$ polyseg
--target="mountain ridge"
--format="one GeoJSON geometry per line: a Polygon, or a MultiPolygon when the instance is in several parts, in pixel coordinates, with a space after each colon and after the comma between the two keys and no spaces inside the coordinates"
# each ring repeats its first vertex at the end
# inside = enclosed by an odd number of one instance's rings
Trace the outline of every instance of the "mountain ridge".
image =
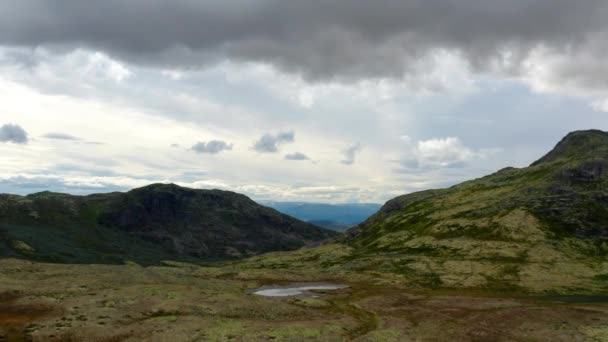
{"type": "MultiPolygon", "coordinates": [[[[229,191],[215,190],[189,189],[172,184],[153,184],[125,192],[78,196],[45,191],[25,196],[0,194],[0,233],[5,243],[4,252],[10,251],[16,240],[21,246],[28,245],[33,250],[40,250],[35,245],[46,246],[41,248],[51,260],[90,261],[96,258],[94,253],[88,253],[86,257],[78,258],[85,245],[92,250],[103,250],[114,260],[121,259],[129,245],[119,239],[131,241],[137,246],[142,246],[142,253],[153,259],[172,258],[196,260],[240,258],[270,251],[295,249],[334,236],[334,232],[314,226],[260,205],[244,195],[229,191]],[[53,246],[40,240],[36,235],[43,235],[49,240],[57,239],[57,246],[53,246]],[[58,246],[68,246],[77,252],[64,253],[58,246]],[[98,241],[88,236],[98,236],[98,241]]],[[[13,255],[23,255],[22,251],[13,249],[13,255]]],[[[36,255],[31,252],[24,257],[31,257],[36,255]]]]}
{"type": "Polygon", "coordinates": [[[600,130],[592,129],[590,130],[585,130],[575,131],[568,134],[548,153],[537,161],[533,162],[530,166],[536,166],[544,163],[548,163],[567,158],[575,158],[580,159],[588,156],[591,151],[596,154],[600,152],[604,153],[608,153],[608,133],[600,130]]]}

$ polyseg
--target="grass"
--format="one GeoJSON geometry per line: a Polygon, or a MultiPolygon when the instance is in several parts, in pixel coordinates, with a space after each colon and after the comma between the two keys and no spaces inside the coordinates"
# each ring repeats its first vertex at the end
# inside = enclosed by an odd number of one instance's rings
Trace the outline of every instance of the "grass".
{"type": "Polygon", "coordinates": [[[260,256],[244,262],[202,266],[180,262],[167,262],[168,266],[142,266],[132,262],[124,265],[69,265],[34,263],[12,259],[0,259],[2,292],[0,296],[0,335],[9,329],[11,336],[31,337],[40,340],[119,340],[128,336],[137,340],[214,341],[232,340],[329,341],[357,339],[365,341],[420,339],[424,340],[465,339],[469,331],[490,326],[496,327],[489,336],[497,338],[505,334],[520,339],[546,340],[587,336],[584,331],[595,332],[608,317],[602,303],[588,304],[595,309],[581,312],[567,305],[555,306],[539,305],[526,299],[518,300],[511,298],[520,289],[500,285],[504,279],[516,279],[523,276],[519,263],[506,264],[498,269],[488,285],[467,290],[449,288],[442,273],[421,268],[421,255],[392,261],[386,260],[387,269],[372,269],[351,272],[324,270],[313,261],[298,260],[293,254],[304,256],[317,253],[326,259],[328,254],[337,259],[350,255],[351,249],[340,245],[331,245],[311,250],[260,256]],[[325,297],[280,299],[264,298],[249,294],[247,290],[267,284],[327,280],[350,285],[348,289],[326,292],[325,297]],[[258,268],[271,261],[287,260],[305,267],[287,270],[258,268]],[[2,313],[15,312],[24,312],[23,319],[10,323],[2,313]],[[569,327],[561,331],[546,330],[566,318],[570,323],[569,327]],[[530,324],[543,329],[529,331],[530,324]],[[28,308],[44,308],[44,311],[32,311],[28,308]],[[430,325],[443,329],[428,329],[430,325]]]}
{"type": "Polygon", "coordinates": [[[595,280],[603,282],[608,282],[608,273],[604,274],[600,274],[595,276],[594,279],[595,280]]]}
{"type": "Polygon", "coordinates": [[[125,257],[142,264],[158,264],[162,259],[169,258],[171,254],[162,250],[157,244],[145,241],[113,229],[94,225],[90,226],[82,225],[68,225],[60,227],[49,226],[42,229],[38,226],[6,224],[0,223],[0,242],[4,241],[11,248],[5,254],[23,257],[39,261],[69,263],[99,263],[120,264],[124,262],[125,257]]]}

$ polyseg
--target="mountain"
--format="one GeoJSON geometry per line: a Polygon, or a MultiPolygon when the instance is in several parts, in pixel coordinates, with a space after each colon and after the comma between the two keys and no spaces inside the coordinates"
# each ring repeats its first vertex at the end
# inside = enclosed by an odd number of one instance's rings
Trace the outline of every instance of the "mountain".
{"type": "Polygon", "coordinates": [[[324,228],[342,232],[348,230],[348,229],[353,227],[354,225],[328,220],[313,220],[308,222],[316,226],[324,228]]]}
{"type": "Polygon", "coordinates": [[[123,193],[98,194],[87,196],[75,196],[64,194],[44,192],[26,196],[0,195],[0,254],[63,262],[121,262],[126,259],[147,263],[155,263],[164,259],[209,260],[239,258],[272,251],[297,249],[309,243],[321,241],[337,234],[331,231],[319,228],[282,214],[273,209],[259,205],[244,195],[220,190],[197,190],[185,188],[172,184],[155,184],[123,193]]]}
{"type": "Polygon", "coordinates": [[[314,267],[306,263],[307,258],[314,258],[323,269],[333,273],[349,272],[381,274],[423,287],[478,288],[540,292],[608,291],[608,133],[596,130],[571,132],[549,153],[527,168],[506,168],[488,176],[463,183],[447,189],[431,190],[401,196],[387,202],[377,213],[334,243],[301,253],[272,254],[250,260],[250,266],[255,267],[256,262],[262,259],[266,268],[274,262],[287,263],[293,268],[314,267]]]}
{"type": "Polygon", "coordinates": [[[283,213],[314,224],[318,226],[340,231],[350,228],[364,221],[379,210],[382,205],[373,203],[357,203],[335,204],[310,203],[304,202],[264,202],[262,203],[283,213]]]}

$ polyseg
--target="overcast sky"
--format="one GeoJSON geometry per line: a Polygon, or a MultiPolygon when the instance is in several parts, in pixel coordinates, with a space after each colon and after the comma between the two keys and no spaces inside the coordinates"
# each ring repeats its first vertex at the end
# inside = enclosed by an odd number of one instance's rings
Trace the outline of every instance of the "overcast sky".
{"type": "Polygon", "coordinates": [[[544,155],[569,131],[592,128],[608,130],[608,3],[604,0],[517,0],[494,2],[479,0],[235,0],[231,1],[185,0],[82,1],[78,0],[4,0],[0,18],[0,192],[24,194],[46,190],[83,194],[129,189],[155,182],[174,182],[189,187],[227,189],[247,194],[257,200],[333,202],[382,202],[401,194],[432,188],[445,187],[510,166],[523,167],[544,155]]]}

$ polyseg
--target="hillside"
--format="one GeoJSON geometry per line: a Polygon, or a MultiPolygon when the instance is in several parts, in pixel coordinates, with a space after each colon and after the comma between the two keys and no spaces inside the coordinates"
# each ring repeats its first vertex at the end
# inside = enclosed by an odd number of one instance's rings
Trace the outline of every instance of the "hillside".
{"type": "Polygon", "coordinates": [[[61,262],[105,262],[118,263],[126,259],[147,263],[155,263],[163,259],[200,260],[234,259],[272,251],[297,249],[309,243],[323,240],[337,234],[300,221],[258,204],[243,195],[219,190],[197,190],[184,188],[171,184],[155,184],[123,193],[98,194],[87,196],[77,196],[46,192],[26,196],[0,195],[0,255],[61,262]]]}
{"type": "Polygon", "coordinates": [[[279,262],[306,269],[307,260],[313,259],[329,272],[350,272],[383,274],[422,287],[481,288],[520,291],[543,291],[576,292],[608,291],[608,133],[594,130],[570,133],[548,154],[527,168],[505,168],[491,175],[446,189],[425,191],[402,196],[387,202],[379,212],[357,227],[348,231],[346,236],[335,244],[304,252],[272,254],[250,260],[248,267],[272,267],[279,262]]]}

